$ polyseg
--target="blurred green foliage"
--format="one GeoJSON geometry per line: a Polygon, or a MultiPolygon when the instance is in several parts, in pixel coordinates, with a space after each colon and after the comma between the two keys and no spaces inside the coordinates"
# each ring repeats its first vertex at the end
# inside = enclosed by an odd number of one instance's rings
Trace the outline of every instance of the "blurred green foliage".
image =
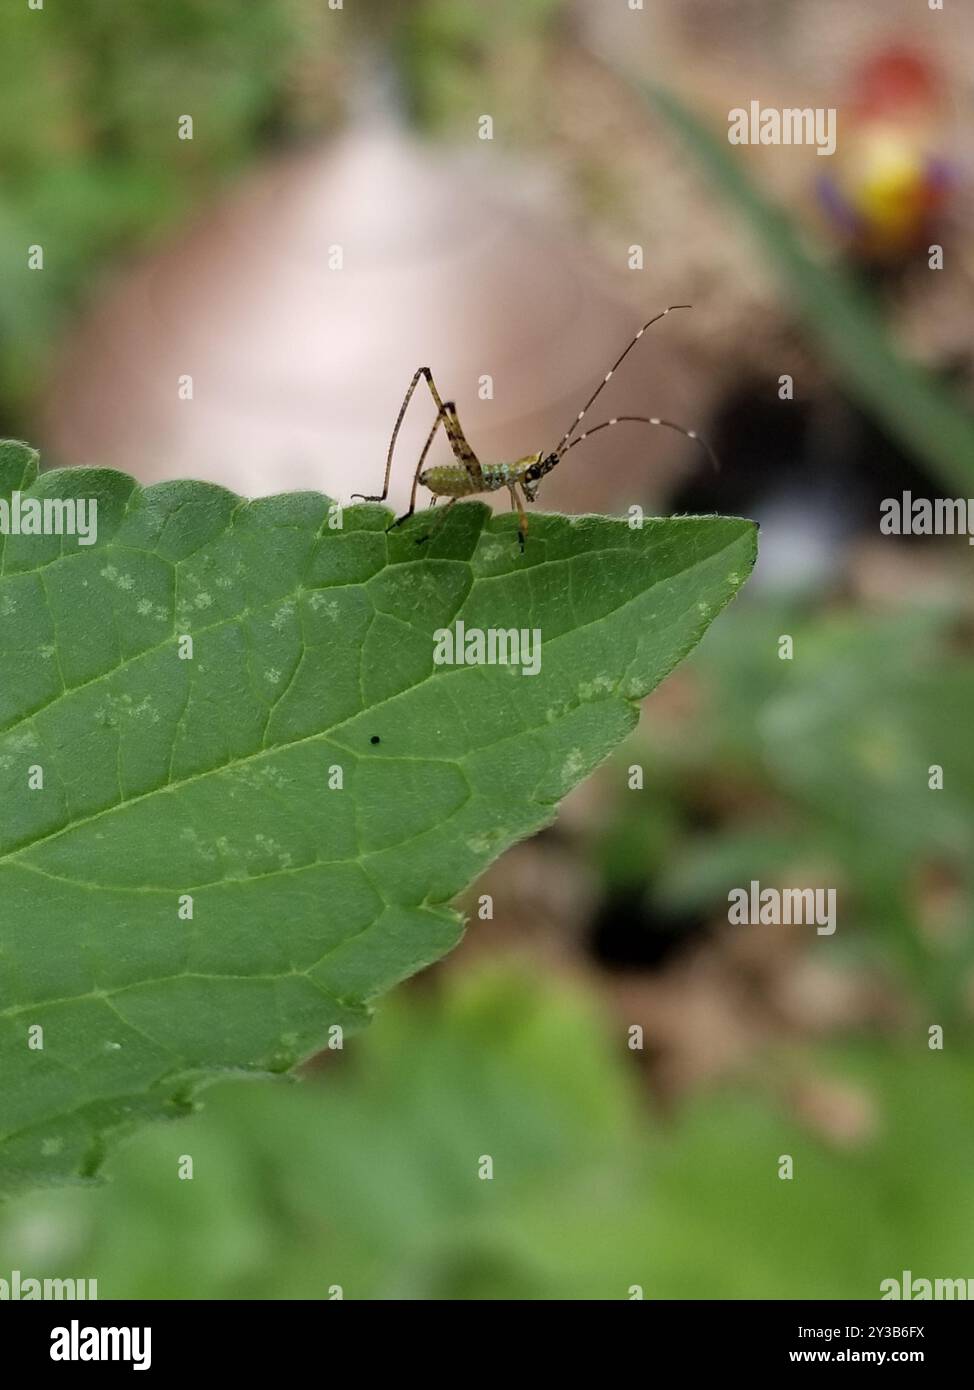
{"type": "MultiPolygon", "coordinates": [[[[493,0],[489,6],[473,0],[425,0],[408,6],[393,6],[399,20],[392,38],[410,112],[419,125],[436,131],[466,121],[470,129],[485,110],[503,110],[508,139],[512,120],[520,133],[548,98],[544,78],[544,61],[550,22],[565,9],[564,0],[493,0]],[[483,106],[489,90],[491,106],[483,106]]],[[[380,0],[382,9],[388,9],[387,0],[380,0]]]]}
{"type": "MultiPolygon", "coordinates": [[[[650,898],[662,907],[726,918],[728,890],[749,882],[835,885],[838,889],[840,924],[834,940],[835,956],[898,969],[902,983],[937,1007],[939,1021],[964,1015],[974,973],[974,867],[970,858],[974,820],[974,748],[967,728],[974,703],[974,667],[960,602],[898,607],[872,613],[845,606],[826,611],[753,599],[735,606],[701,644],[687,668],[698,684],[700,706],[686,722],[654,721],[652,703],[625,760],[645,762],[647,791],[641,797],[625,792],[592,854],[610,882],[630,888],[646,883],[650,898]],[[786,633],[794,639],[794,660],[779,659],[779,637],[786,633]],[[929,768],[944,768],[943,790],[931,789],[929,768]]],[[[618,771],[612,785],[627,785],[618,771]]]]}
{"type": "Polygon", "coordinates": [[[151,235],[156,237],[214,192],[220,181],[250,158],[256,145],[297,122],[286,86],[314,9],[308,0],[168,0],[162,5],[127,4],[112,0],[88,0],[30,11],[25,3],[0,8],[0,168],[4,173],[0,206],[0,397],[13,425],[47,359],[56,332],[98,269],[117,260],[151,235]],[[28,246],[44,246],[44,272],[27,270],[28,246]],[[194,140],[177,140],[177,121],[182,114],[194,117],[194,140]]]}
{"type": "Polygon", "coordinates": [[[699,1097],[676,1122],[663,1127],[643,1110],[632,1057],[585,994],[510,964],[447,982],[443,991],[402,993],[318,1080],[299,1085],[236,1082],[212,1090],[199,1117],[146,1130],[111,1160],[108,1186],[33,1195],[0,1210],[0,1271],[98,1278],[100,1297],[326,1298],[337,1283],[347,1298],[625,1299],[637,1283],[648,1297],[878,1297],[880,1280],[908,1269],[966,1278],[971,1258],[967,1219],[974,1209],[974,1137],[963,1113],[974,1079],[974,1056],[927,1052],[923,1037],[902,1051],[818,1054],[814,1064],[867,1090],[878,1111],[876,1134],[855,1148],[835,1151],[800,1127],[765,1093],[699,1097]],[[796,1160],[794,1181],[777,1178],[778,1157],[787,1152],[796,1160]],[[193,1181],[177,1180],[177,1162],[184,1153],[194,1158],[193,1181]],[[482,1155],[493,1157],[493,1179],[477,1177],[482,1155]]]}

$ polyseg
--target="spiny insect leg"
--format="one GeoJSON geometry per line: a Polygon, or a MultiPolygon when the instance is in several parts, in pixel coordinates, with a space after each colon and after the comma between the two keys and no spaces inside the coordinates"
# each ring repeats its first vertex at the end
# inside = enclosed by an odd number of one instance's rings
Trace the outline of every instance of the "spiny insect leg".
{"type": "MultiPolygon", "coordinates": [[[[398,414],[394,427],[387,455],[382,495],[374,495],[352,494],[353,500],[358,499],[377,502],[384,502],[388,495],[395,444],[407,409],[419,381],[424,374],[429,374],[429,368],[418,368],[414,374],[406,393],[398,414]]],[[[433,381],[430,374],[429,381],[433,381]]]]}
{"type": "Polygon", "coordinates": [[[475,492],[483,490],[483,477],[480,462],[465,437],[454,403],[450,401],[445,408],[450,412],[445,426],[453,455],[459,464],[463,466],[470,478],[473,486],[471,490],[475,492]]]}
{"type": "Polygon", "coordinates": [[[455,458],[467,472],[474,485],[472,490],[479,491],[482,487],[482,471],[479,461],[466,440],[461,427],[454,402],[440,403],[438,414],[417,463],[411,489],[409,509],[392,524],[396,527],[415,512],[416,494],[424,463],[435,436],[436,430],[442,421],[455,458]]]}
{"type": "Polygon", "coordinates": [[[384,502],[388,496],[392,465],[397,438],[410,402],[420,379],[425,378],[438,412],[442,412],[444,408],[429,367],[420,367],[415,372],[405,395],[396,420],[387,455],[382,495],[371,495],[353,494],[353,499],[377,502],[384,502]]]}
{"type": "Polygon", "coordinates": [[[414,474],[408,510],[401,516],[393,521],[387,530],[397,527],[415,513],[416,497],[420,474],[438,428],[443,422],[445,429],[451,412],[455,412],[454,402],[445,403],[440,402],[438,412],[419,457],[414,474]]]}

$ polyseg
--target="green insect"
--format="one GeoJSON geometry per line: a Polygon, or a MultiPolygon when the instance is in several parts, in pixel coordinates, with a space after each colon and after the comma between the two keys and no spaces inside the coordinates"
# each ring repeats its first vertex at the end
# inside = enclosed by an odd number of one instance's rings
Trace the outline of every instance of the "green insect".
{"type": "Polygon", "coordinates": [[[617,416],[575,435],[583,418],[630,351],[648,328],[674,310],[692,307],[673,304],[643,325],[611,367],[552,452],[535,452],[510,463],[481,464],[465,438],[453,400],[443,403],[428,366],[416,370],[398,415],[389,446],[382,494],[377,496],[352,495],[366,502],[384,502],[388,495],[395,445],[405,414],[420,379],[425,378],[438,411],[419,458],[413,478],[408,511],[391,523],[389,529],[400,525],[415,513],[417,488],[421,484],[433,494],[433,506],[440,497],[449,499],[440,519],[461,498],[506,488],[519,517],[518,534],[522,553],[529,524],[523,501],[534,502],[541,479],[561,462],[567,452],[598,431],[627,422],[670,428],[699,443],[716,467],[716,458],[710,448],[695,431],[657,417],[617,416]],[[456,461],[423,469],[437,430],[442,424],[456,461]]]}

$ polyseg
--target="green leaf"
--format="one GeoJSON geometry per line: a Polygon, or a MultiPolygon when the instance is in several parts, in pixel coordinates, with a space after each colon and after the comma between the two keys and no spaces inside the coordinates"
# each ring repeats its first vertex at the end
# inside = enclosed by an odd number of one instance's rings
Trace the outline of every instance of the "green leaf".
{"type": "Polygon", "coordinates": [[[601,517],[534,517],[525,556],[516,545],[515,520],[473,503],[386,533],[389,512],[374,505],[345,509],[339,530],[329,500],[311,492],[244,501],[213,485],[184,481],[141,488],[131,477],[98,469],[36,474],[36,454],[21,444],[0,445],[0,495],[98,499],[98,543],[83,547],[74,536],[6,536],[0,556],[0,806],[0,1190],[95,1173],[107,1137],[144,1119],[185,1112],[200,1085],[222,1072],[279,1073],[367,1018],[369,1001],[455,945],[463,923],[447,904],[508,846],[551,820],[555,804],[634,727],[638,702],[685,655],[748,576],[755,556],[756,526],[747,520],[689,517],[647,521],[642,531],[601,517]],[[470,628],[539,629],[543,664],[535,677],[512,666],[434,666],[434,633],[460,619],[470,628]]]}

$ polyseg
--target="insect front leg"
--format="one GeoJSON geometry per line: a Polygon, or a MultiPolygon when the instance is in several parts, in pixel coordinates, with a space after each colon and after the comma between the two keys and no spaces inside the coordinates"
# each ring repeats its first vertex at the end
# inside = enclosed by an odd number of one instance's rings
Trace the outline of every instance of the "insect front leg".
{"type": "Polygon", "coordinates": [[[512,502],[512,509],[517,510],[519,517],[518,534],[520,551],[523,555],[525,550],[526,536],[528,528],[528,517],[517,491],[516,485],[512,485],[508,488],[512,502]]]}

